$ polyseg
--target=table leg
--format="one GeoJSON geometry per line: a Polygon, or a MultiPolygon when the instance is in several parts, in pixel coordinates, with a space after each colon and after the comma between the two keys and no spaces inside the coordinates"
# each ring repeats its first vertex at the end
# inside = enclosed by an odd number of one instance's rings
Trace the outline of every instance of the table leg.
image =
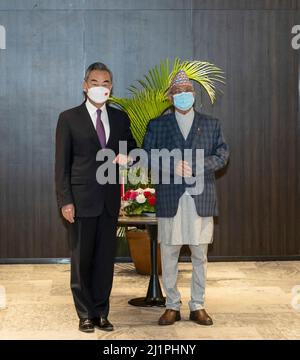
{"type": "Polygon", "coordinates": [[[145,225],[149,233],[151,241],[151,274],[147,293],[146,297],[132,299],[127,302],[131,305],[143,307],[152,306],[156,306],[161,307],[165,306],[165,299],[162,294],[157,268],[157,225],[145,225]]]}

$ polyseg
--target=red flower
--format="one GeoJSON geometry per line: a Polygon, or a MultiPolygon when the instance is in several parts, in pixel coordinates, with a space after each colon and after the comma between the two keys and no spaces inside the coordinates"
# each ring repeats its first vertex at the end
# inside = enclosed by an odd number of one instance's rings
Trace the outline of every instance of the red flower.
{"type": "Polygon", "coordinates": [[[131,190],[129,196],[129,200],[135,200],[138,195],[138,192],[136,191],[131,190]]]}
{"type": "Polygon", "coordinates": [[[129,200],[129,196],[130,192],[128,189],[123,196],[122,199],[125,201],[129,200]]]}
{"type": "Polygon", "coordinates": [[[145,191],[144,194],[145,197],[148,198],[152,195],[150,191],[145,191]]]}
{"type": "Polygon", "coordinates": [[[153,195],[152,195],[148,197],[148,201],[149,205],[154,206],[155,206],[156,202],[156,197],[153,195]]]}

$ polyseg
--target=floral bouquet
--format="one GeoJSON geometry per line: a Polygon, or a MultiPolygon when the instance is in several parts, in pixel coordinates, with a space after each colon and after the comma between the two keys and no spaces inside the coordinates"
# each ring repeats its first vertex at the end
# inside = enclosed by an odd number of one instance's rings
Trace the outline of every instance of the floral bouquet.
{"type": "Polygon", "coordinates": [[[149,188],[142,189],[144,188],[132,189],[127,190],[123,196],[122,195],[121,210],[127,215],[141,215],[144,213],[150,213],[154,214],[155,212],[156,196],[154,188],[149,188]]]}

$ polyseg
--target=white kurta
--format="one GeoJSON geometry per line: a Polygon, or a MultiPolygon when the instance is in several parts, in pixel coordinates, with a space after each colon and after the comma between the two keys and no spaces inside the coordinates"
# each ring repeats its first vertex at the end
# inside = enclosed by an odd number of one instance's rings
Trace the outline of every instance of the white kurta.
{"type": "MultiPolygon", "coordinates": [[[[196,207],[193,198],[186,192],[180,197],[177,212],[175,217],[165,218],[158,218],[158,242],[168,245],[195,245],[212,243],[213,239],[213,217],[202,217],[197,214],[196,207]]],[[[183,115],[177,112],[175,114],[179,127],[186,140],[192,126],[194,118],[194,110],[192,109],[187,114],[183,115]]]]}

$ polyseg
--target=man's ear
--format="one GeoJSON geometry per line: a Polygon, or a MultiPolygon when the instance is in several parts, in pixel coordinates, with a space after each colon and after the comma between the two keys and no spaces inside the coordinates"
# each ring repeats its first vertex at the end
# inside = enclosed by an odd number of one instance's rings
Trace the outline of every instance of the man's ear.
{"type": "Polygon", "coordinates": [[[173,96],[172,95],[168,95],[168,99],[172,104],[173,102],[173,96]]]}
{"type": "Polygon", "coordinates": [[[86,81],[83,81],[82,88],[84,93],[87,93],[87,89],[88,89],[86,81]]]}

